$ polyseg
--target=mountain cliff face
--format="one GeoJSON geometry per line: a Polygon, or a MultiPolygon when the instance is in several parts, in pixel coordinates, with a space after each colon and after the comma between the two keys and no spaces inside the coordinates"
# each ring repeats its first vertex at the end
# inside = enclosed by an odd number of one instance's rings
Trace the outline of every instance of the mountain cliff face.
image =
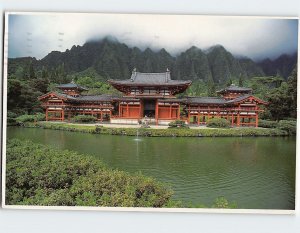
{"type": "Polygon", "coordinates": [[[273,60],[268,59],[264,59],[264,60],[258,63],[258,64],[262,69],[265,74],[269,76],[274,76],[279,75],[284,77],[285,78],[289,77],[291,74],[291,73],[296,66],[297,64],[297,53],[295,53],[291,55],[284,54],[273,60]]]}
{"type": "Polygon", "coordinates": [[[136,47],[131,48],[124,44],[106,38],[99,41],[88,42],[81,46],[74,46],[64,52],[53,51],[39,61],[34,58],[21,58],[9,59],[9,74],[15,73],[18,67],[30,62],[37,71],[43,69],[52,70],[62,66],[66,74],[70,74],[83,73],[87,70],[92,70],[100,77],[105,80],[110,78],[115,79],[125,79],[129,78],[134,67],[141,72],[163,72],[168,68],[171,70],[173,79],[180,79],[203,80],[203,81],[212,80],[216,83],[225,83],[229,80],[241,77],[245,79],[257,76],[272,75],[278,74],[278,69],[284,77],[289,75],[296,63],[297,57],[293,56],[284,55],[273,61],[269,60],[265,60],[257,64],[249,58],[236,58],[222,46],[215,46],[205,51],[194,46],[181,53],[175,57],[170,55],[165,49],[154,51],[148,48],[143,51],[136,47]]]}

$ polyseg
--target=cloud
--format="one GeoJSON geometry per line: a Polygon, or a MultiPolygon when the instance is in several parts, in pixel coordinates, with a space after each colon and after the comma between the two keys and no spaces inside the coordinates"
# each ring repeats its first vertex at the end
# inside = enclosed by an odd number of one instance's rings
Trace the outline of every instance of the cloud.
{"type": "Polygon", "coordinates": [[[268,18],[232,17],[215,17],[191,15],[154,15],[146,14],[142,15],[134,14],[86,14],[61,13],[57,14],[36,14],[32,15],[26,14],[21,15],[17,14],[9,16],[9,57],[34,56],[40,59],[53,50],[63,51],[70,48],[74,45],[82,45],[87,41],[93,39],[98,39],[108,35],[112,36],[131,47],[136,46],[144,49],[148,46],[154,49],[159,49],[164,48],[174,55],[184,50],[193,45],[203,49],[218,44],[222,45],[231,52],[236,55],[241,55],[256,59],[267,57],[273,58],[283,53],[291,53],[297,51],[298,33],[298,21],[295,19],[272,19],[268,18]]]}

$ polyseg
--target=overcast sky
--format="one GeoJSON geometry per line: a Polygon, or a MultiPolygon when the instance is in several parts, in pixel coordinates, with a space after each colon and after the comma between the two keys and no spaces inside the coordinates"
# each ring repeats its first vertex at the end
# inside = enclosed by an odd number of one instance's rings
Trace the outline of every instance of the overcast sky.
{"type": "Polygon", "coordinates": [[[206,49],[211,46],[218,44],[222,45],[228,50],[235,55],[240,55],[249,57],[256,60],[268,57],[275,58],[283,53],[291,54],[297,51],[297,45],[298,21],[295,19],[281,19],[238,17],[214,17],[190,15],[158,15],[114,14],[63,14],[12,15],[9,16],[9,57],[18,57],[31,56],[41,59],[53,50],[62,51],[69,49],[74,45],[83,45],[87,40],[102,38],[109,35],[114,37],[131,47],[136,46],[142,49],[149,47],[153,49],[159,49],[164,48],[173,55],[175,55],[194,45],[202,49],[206,49]]]}

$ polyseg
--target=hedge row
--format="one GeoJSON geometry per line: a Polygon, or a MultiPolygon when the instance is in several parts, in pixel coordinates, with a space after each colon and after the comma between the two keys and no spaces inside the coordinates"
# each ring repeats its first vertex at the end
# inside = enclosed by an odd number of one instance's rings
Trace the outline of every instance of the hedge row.
{"type": "MultiPolygon", "coordinates": [[[[250,128],[232,128],[228,129],[208,128],[195,129],[183,128],[156,129],[148,128],[139,128],[139,136],[158,137],[225,137],[238,136],[236,137],[245,136],[287,136],[288,132],[284,130],[278,129],[250,128]]],[[[62,130],[78,132],[91,133],[100,134],[119,135],[136,136],[137,130],[136,128],[110,128],[99,126],[95,126],[79,125],[63,123],[38,122],[37,124],[27,124],[24,126],[31,127],[40,127],[46,129],[62,130]]]]}

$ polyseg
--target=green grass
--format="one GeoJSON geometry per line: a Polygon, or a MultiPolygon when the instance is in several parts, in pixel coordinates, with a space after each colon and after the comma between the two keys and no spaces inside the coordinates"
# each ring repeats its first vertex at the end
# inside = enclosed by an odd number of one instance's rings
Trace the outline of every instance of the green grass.
{"type": "MultiPolygon", "coordinates": [[[[288,131],[275,128],[248,128],[203,128],[199,129],[179,128],[158,129],[146,128],[139,128],[139,136],[156,137],[230,137],[253,136],[287,136],[289,135],[288,131]]],[[[99,126],[79,124],[58,123],[52,122],[38,122],[36,123],[28,123],[23,126],[28,127],[37,127],[46,129],[61,130],[76,132],[112,135],[119,135],[136,136],[137,128],[110,128],[99,126]]]]}

